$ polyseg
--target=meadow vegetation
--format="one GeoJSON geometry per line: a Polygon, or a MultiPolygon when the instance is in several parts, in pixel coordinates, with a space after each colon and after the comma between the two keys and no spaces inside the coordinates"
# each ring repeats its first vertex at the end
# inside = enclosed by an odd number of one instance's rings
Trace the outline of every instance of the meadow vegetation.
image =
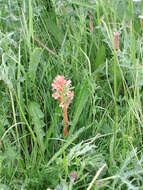
{"type": "Polygon", "coordinates": [[[135,190],[143,190],[143,140],[142,136],[143,126],[143,111],[142,107],[143,101],[143,21],[141,16],[143,12],[143,1],[123,0],[35,0],[0,0],[0,52],[1,56],[0,63],[0,190],[44,190],[48,189],[65,190],[99,190],[124,190],[128,189],[135,190]],[[68,107],[68,132],[64,136],[64,126],[63,111],[59,106],[60,102],[52,97],[52,83],[57,75],[64,76],[66,80],[72,80],[74,96],[68,107]]]}

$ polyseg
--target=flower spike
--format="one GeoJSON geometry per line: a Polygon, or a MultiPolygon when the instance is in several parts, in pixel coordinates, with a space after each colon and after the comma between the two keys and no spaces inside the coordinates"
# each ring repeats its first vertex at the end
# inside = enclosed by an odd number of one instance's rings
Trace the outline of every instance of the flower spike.
{"type": "Polygon", "coordinates": [[[58,75],[57,75],[55,79],[53,81],[52,86],[52,90],[56,90],[55,91],[52,95],[53,98],[57,100],[58,98],[60,101],[59,107],[61,107],[63,111],[64,115],[63,119],[64,119],[65,130],[64,131],[64,136],[66,136],[68,131],[68,115],[67,111],[69,106],[70,105],[72,100],[74,96],[74,91],[70,91],[71,85],[71,80],[66,80],[64,76],[58,75]]]}

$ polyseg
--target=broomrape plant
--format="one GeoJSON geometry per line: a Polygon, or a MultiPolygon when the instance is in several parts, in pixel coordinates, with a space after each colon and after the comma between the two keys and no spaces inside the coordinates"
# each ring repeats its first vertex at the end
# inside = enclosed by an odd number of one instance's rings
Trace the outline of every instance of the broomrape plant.
{"type": "Polygon", "coordinates": [[[68,131],[68,115],[67,111],[69,106],[70,105],[74,95],[74,91],[70,91],[71,87],[71,80],[65,80],[64,76],[57,75],[52,84],[52,90],[57,90],[52,94],[53,98],[61,100],[60,101],[59,107],[61,107],[64,115],[63,117],[64,121],[65,128],[64,132],[64,136],[66,136],[68,131]]]}

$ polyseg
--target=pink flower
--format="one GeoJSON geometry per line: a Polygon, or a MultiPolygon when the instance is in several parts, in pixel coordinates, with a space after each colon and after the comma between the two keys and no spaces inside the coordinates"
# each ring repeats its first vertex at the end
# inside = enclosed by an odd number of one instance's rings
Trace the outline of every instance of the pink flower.
{"type": "Polygon", "coordinates": [[[66,137],[67,131],[67,123],[68,121],[67,110],[74,96],[74,92],[72,91],[70,91],[71,84],[71,80],[66,80],[64,77],[64,76],[57,75],[52,84],[52,90],[56,90],[52,95],[52,97],[56,99],[56,100],[59,99],[60,101],[59,107],[61,107],[64,113],[64,117],[65,129],[64,134],[66,137]]]}
{"type": "Polygon", "coordinates": [[[58,92],[56,92],[52,94],[52,97],[56,99],[58,99],[60,96],[58,92]]]}
{"type": "Polygon", "coordinates": [[[76,179],[77,181],[78,175],[79,174],[75,171],[69,174],[69,175],[72,181],[74,182],[76,179]]]}
{"type": "Polygon", "coordinates": [[[65,80],[64,76],[62,76],[58,75],[54,80],[52,84],[52,90],[56,90],[62,93],[63,92],[65,87],[70,87],[71,85],[71,80],[65,80]]]}
{"type": "Polygon", "coordinates": [[[59,106],[63,108],[65,105],[65,104],[69,106],[73,98],[74,94],[74,92],[72,91],[70,91],[71,84],[71,80],[65,80],[64,76],[57,75],[52,84],[52,90],[57,90],[51,95],[56,99],[60,99],[60,103],[61,102],[59,106]]]}

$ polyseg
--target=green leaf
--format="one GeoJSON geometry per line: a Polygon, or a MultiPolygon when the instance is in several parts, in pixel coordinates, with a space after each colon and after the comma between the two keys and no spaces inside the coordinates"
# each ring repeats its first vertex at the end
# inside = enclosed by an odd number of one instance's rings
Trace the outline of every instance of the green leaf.
{"type": "Polygon", "coordinates": [[[87,128],[83,127],[77,131],[74,135],[75,136],[71,136],[73,137],[69,139],[70,140],[66,142],[63,146],[64,147],[61,147],[59,151],[55,153],[51,159],[49,161],[46,166],[48,168],[50,164],[54,162],[63,152],[64,151],[73,143],[73,141],[79,137],[79,135],[92,126],[93,125],[88,125],[90,126],[85,127],[87,128]]]}
{"type": "Polygon", "coordinates": [[[35,102],[31,102],[29,106],[29,111],[32,118],[32,121],[34,125],[34,131],[36,134],[38,143],[43,154],[45,150],[44,143],[43,143],[44,141],[43,137],[44,135],[43,127],[44,125],[44,121],[42,120],[44,116],[44,115],[40,108],[40,105],[35,102]]]}
{"type": "Polygon", "coordinates": [[[91,1],[87,2],[79,1],[73,1],[70,3],[81,6],[88,8],[95,9],[96,4],[94,3],[96,2],[91,1]]]}
{"type": "Polygon", "coordinates": [[[41,51],[43,51],[39,48],[35,48],[31,55],[29,65],[29,75],[31,80],[34,81],[36,77],[36,73],[38,66],[38,65],[40,61],[41,55],[41,51]]]}
{"type": "Polygon", "coordinates": [[[98,69],[99,66],[104,63],[105,57],[105,47],[103,45],[99,48],[98,48],[95,62],[95,69],[98,69]]]}
{"type": "Polygon", "coordinates": [[[81,89],[78,95],[78,96],[75,107],[75,113],[73,119],[74,117],[72,124],[72,126],[69,132],[69,135],[70,137],[73,132],[76,125],[79,120],[79,118],[87,102],[89,95],[89,93],[87,87],[87,81],[86,81],[81,85],[81,89]]]}
{"type": "Polygon", "coordinates": [[[46,17],[46,21],[47,27],[51,35],[55,38],[56,42],[58,42],[59,45],[61,45],[63,41],[64,37],[64,35],[61,28],[60,28],[58,24],[57,26],[56,20],[56,16],[54,12],[51,12],[47,18],[46,17]]]}
{"type": "Polygon", "coordinates": [[[64,180],[63,180],[61,184],[56,187],[56,190],[68,190],[69,189],[68,186],[64,180]]]}
{"type": "Polygon", "coordinates": [[[0,190],[10,190],[10,189],[7,185],[3,184],[0,184],[0,190]]]}

